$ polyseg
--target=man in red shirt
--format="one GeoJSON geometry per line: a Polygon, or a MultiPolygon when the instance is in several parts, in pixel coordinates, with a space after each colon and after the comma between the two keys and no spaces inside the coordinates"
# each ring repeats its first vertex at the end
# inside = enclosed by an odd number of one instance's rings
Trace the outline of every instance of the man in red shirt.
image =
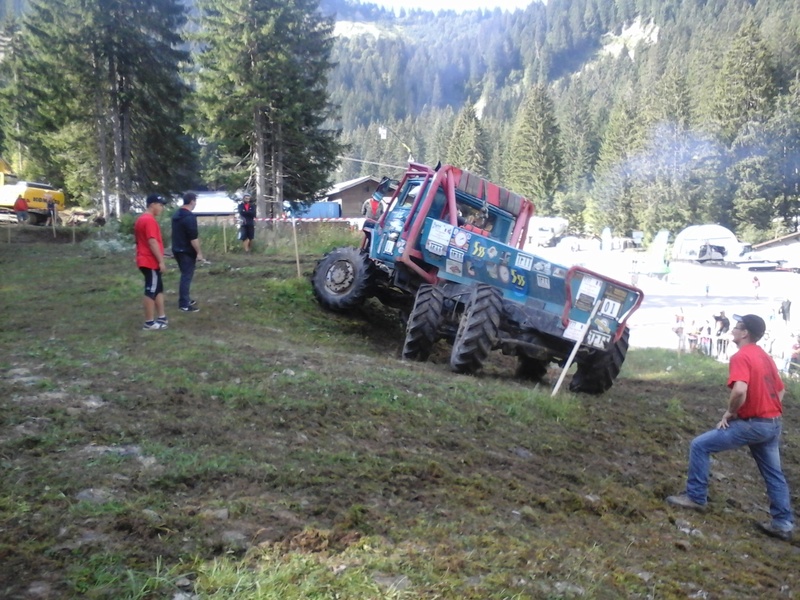
{"type": "Polygon", "coordinates": [[[19,195],[14,204],[13,207],[16,213],[17,219],[19,223],[23,224],[27,222],[28,218],[28,210],[29,208],[27,202],[23,196],[19,195]]]}
{"type": "Polygon", "coordinates": [[[143,304],[145,317],[144,330],[153,330],[166,329],[168,325],[168,320],[165,313],[162,274],[166,269],[164,258],[164,250],[160,227],[156,219],[162,212],[167,201],[162,197],[156,194],[150,194],[146,200],[146,210],[137,220],[134,227],[134,232],[136,243],[136,262],[145,279],[143,304]]]}
{"type": "Polygon", "coordinates": [[[733,340],[739,351],[730,358],[728,386],[731,390],[727,409],[715,429],[696,437],[691,443],[686,492],[666,499],[670,505],[702,511],[706,509],[710,461],[710,454],[741,447],[748,446],[765,482],[770,503],[771,521],[756,524],[762,532],[786,541],[791,540],[794,521],[788,485],[781,467],[779,444],[782,427],[781,417],[784,386],[774,361],[757,343],[765,333],[766,325],[762,318],[752,314],[743,316],[733,315],[738,324],[732,329],[733,340]]]}

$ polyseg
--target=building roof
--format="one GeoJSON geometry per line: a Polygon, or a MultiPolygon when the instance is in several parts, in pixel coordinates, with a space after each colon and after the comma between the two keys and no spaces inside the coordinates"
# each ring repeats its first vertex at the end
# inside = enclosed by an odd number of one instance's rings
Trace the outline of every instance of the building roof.
{"type": "Polygon", "coordinates": [[[778,246],[783,246],[795,243],[800,242],[800,232],[796,232],[787,235],[753,245],[753,250],[761,250],[778,246]]]}
{"type": "Polygon", "coordinates": [[[335,184],[323,192],[321,199],[325,199],[326,197],[334,199],[338,195],[351,188],[359,186],[368,181],[372,181],[376,184],[380,183],[380,179],[374,176],[365,176],[359,178],[353,179],[335,184]]]}

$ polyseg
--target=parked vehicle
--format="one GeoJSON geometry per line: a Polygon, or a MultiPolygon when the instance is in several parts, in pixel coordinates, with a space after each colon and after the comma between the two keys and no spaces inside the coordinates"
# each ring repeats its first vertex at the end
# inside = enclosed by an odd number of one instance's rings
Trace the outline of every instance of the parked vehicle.
{"type": "MultiPolygon", "coordinates": [[[[600,394],[609,389],[618,375],[627,353],[629,333],[626,322],[642,301],[643,293],[637,288],[580,267],[561,266],[523,250],[534,204],[525,198],[473,174],[448,164],[435,169],[412,162],[389,202],[389,208],[378,221],[367,219],[361,248],[336,248],[318,262],[311,278],[315,297],[328,310],[345,311],[358,307],[371,296],[402,311],[407,324],[402,356],[408,359],[426,361],[438,339],[452,343],[450,369],[460,373],[478,372],[494,348],[518,357],[517,376],[540,381],[552,361],[564,366],[574,349],[577,368],[570,385],[572,391],[600,394]]],[[[376,192],[379,197],[387,191],[382,185],[376,192]]]]}
{"type": "Polygon", "coordinates": [[[65,209],[65,197],[63,191],[59,190],[48,184],[19,181],[15,183],[0,186],[0,208],[11,213],[17,197],[21,195],[27,200],[28,207],[29,221],[31,225],[44,224],[48,219],[47,202],[48,196],[54,200],[58,214],[65,209]]]}

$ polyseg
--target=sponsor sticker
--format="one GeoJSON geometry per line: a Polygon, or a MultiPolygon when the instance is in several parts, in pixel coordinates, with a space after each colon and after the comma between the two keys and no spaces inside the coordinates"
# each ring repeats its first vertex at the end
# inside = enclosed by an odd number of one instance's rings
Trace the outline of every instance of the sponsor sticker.
{"type": "Polygon", "coordinates": [[[578,295],[584,295],[592,298],[592,306],[599,295],[602,288],[602,281],[593,277],[584,275],[579,286],[578,295]]]}
{"type": "Polygon", "coordinates": [[[611,333],[611,328],[608,319],[604,318],[595,318],[594,323],[597,329],[605,333],[611,333]]]}
{"type": "Polygon", "coordinates": [[[464,251],[460,249],[450,247],[448,254],[448,258],[453,261],[460,262],[458,263],[463,263],[465,255],[464,251]]]}
{"type": "Polygon", "coordinates": [[[447,259],[446,262],[446,272],[453,275],[462,276],[463,274],[463,263],[447,259]]]}
{"type": "Polygon", "coordinates": [[[579,292],[578,296],[575,303],[575,307],[579,309],[590,313],[594,305],[595,298],[581,293],[579,292]]]}
{"type": "Polygon", "coordinates": [[[426,246],[426,248],[430,249],[428,244],[438,244],[442,246],[447,246],[450,242],[454,228],[451,224],[436,220],[433,220],[426,246]]]}
{"type": "Polygon", "coordinates": [[[584,330],[587,324],[578,322],[579,321],[570,320],[563,334],[563,338],[569,339],[575,341],[579,340],[583,338],[584,330]]]}
{"type": "Polygon", "coordinates": [[[426,244],[426,249],[433,254],[440,255],[440,256],[445,254],[445,245],[434,241],[429,239],[426,244]]]}
{"type": "Polygon", "coordinates": [[[550,263],[543,261],[538,261],[533,265],[533,269],[538,272],[548,275],[550,275],[552,266],[550,263]]]}
{"type": "Polygon", "coordinates": [[[605,349],[608,345],[611,339],[611,335],[597,330],[590,330],[587,335],[586,340],[587,344],[599,349],[605,349]]]}
{"type": "Polygon", "coordinates": [[[532,269],[533,261],[533,256],[521,253],[518,253],[516,256],[514,266],[521,270],[525,270],[529,271],[532,269]]]}
{"type": "Polygon", "coordinates": [[[537,285],[542,288],[546,289],[550,289],[550,278],[547,276],[541,274],[537,274],[537,285]]]}

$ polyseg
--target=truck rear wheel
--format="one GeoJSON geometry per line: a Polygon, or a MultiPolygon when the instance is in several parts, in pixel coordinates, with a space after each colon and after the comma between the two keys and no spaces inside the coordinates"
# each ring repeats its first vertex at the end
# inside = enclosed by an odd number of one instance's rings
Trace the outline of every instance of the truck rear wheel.
{"type": "Polygon", "coordinates": [[[403,358],[423,362],[427,360],[438,337],[438,330],[442,320],[442,313],[444,302],[444,295],[440,289],[430,284],[423,284],[418,289],[414,305],[407,321],[406,335],[402,353],[403,358]]]}
{"type": "Polygon", "coordinates": [[[596,351],[591,353],[577,361],[577,370],[569,385],[569,391],[595,395],[599,395],[610,389],[620,372],[628,351],[630,330],[626,327],[621,337],[609,350],[604,352],[596,351]]]}
{"type": "Polygon", "coordinates": [[[474,288],[468,304],[461,318],[451,354],[450,366],[453,371],[467,374],[477,372],[481,367],[498,340],[502,313],[502,295],[498,289],[484,284],[480,284],[474,288]]]}
{"type": "Polygon", "coordinates": [[[520,379],[539,382],[545,377],[550,361],[541,359],[535,359],[520,353],[518,356],[518,362],[515,376],[520,379]]]}
{"type": "Polygon", "coordinates": [[[346,311],[359,307],[373,294],[375,266],[364,251],[352,247],[341,247],[333,250],[324,256],[316,265],[311,279],[314,294],[319,303],[325,308],[335,311],[346,311]]]}

